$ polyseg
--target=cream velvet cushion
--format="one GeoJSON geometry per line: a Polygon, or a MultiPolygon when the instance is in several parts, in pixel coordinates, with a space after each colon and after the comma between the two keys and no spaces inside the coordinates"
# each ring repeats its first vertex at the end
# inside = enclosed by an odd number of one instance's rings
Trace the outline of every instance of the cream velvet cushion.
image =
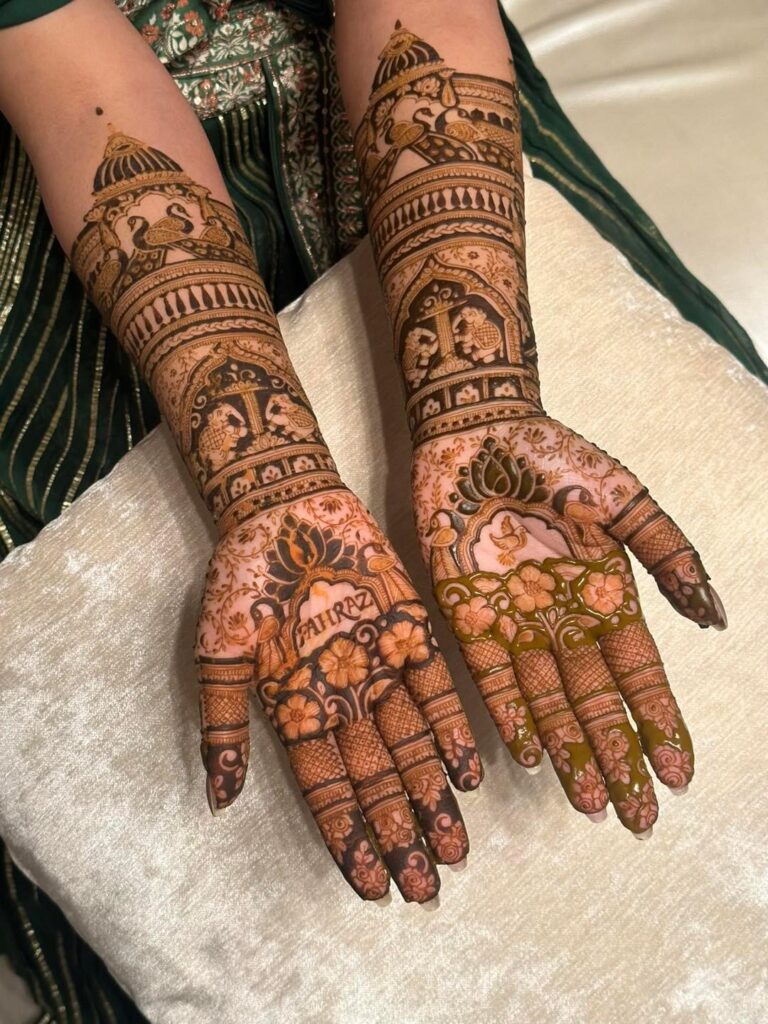
{"type": "MultiPolygon", "coordinates": [[[[203,575],[215,535],[164,425],[151,433],[32,542],[14,551],[0,567],[1,608],[0,829],[21,869],[56,900],[152,1022],[163,1024],[244,1024],[248,1022],[583,1022],[670,1021],[759,1023],[765,1020],[766,818],[765,498],[768,473],[765,389],[640,279],[548,185],[527,179],[530,288],[547,409],[632,467],[696,543],[731,618],[727,632],[702,631],[674,614],[640,568],[644,607],[695,741],[698,771],[687,796],[675,798],[659,784],[661,815],[650,842],[636,842],[613,816],[597,827],[570,809],[550,767],[532,778],[508,758],[441,623],[439,628],[478,737],[487,777],[478,793],[459,797],[473,845],[465,872],[444,871],[440,908],[433,914],[395,898],[388,908],[359,902],[338,873],[287,770],[283,752],[253,700],[253,755],[243,796],[219,818],[211,816],[205,799],[192,645],[203,575]]],[[[344,477],[380,519],[426,595],[407,499],[409,450],[386,320],[367,243],[333,269],[280,317],[285,338],[344,477]]]]}

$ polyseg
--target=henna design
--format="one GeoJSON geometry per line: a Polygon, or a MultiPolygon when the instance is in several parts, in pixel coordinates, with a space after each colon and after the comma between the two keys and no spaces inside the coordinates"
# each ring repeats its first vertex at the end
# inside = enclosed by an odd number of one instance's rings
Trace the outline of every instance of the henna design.
{"type": "Polygon", "coordinates": [[[625,826],[636,832],[648,830],[658,812],[643,749],[663,782],[679,788],[693,776],[691,742],[643,617],[624,543],[654,575],[661,590],[677,610],[701,625],[725,626],[724,611],[691,544],[625,466],[542,411],[526,281],[520,121],[514,74],[508,82],[446,66],[435,47],[398,23],[380,55],[368,106],[354,138],[371,236],[405,387],[407,413],[414,444],[412,486],[417,527],[439,604],[461,646],[467,665],[512,756],[527,768],[538,764],[545,746],[571,803],[584,813],[598,813],[611,800],[625,826]],[[622,698],[632,711],[643,746],[625,715],[622,698]]]}
{"type": "Polygon", "coordinates": [[[535,351],[525,280],[523,189],[519,118],[514,85],[501,80],[459,73],[445,65],[434,47],[399,24],[381,54],[368,108],[355,135],[355,151],[360,167],[371,238],[394,331],[395,342],[405,384],[409,422],[415,443],[452,433],[468,425],[508,417],[510,405],[520,414],[540,411],[535,351]]]}
{"type": "Polygon", "coordinates": [[[149,384],[208,507],[221,532],[263,510],[342,485],[282,341],[277,320],[235,210],[211,196],[209,189],[193,181],[170,156],[110,126],[103,158],[93,177],[93,205],[84,218],[86,223],[73,244],[70,259],[87,292],[149,384]]]}
{"type": "Polygon", "coordinates": [[[196,659],[200,669],[201,753],[212,782],[208,790],[214,809],[232,804],[243,787],[249,754],[247,690],[252,688],[288,753],[290,762],[328,848],[349,882],[364,899],[377,898],[386,891],[390,872],[406,900],[424,901],[437,893],[440,882],[433,861],[453,862],[466,856],[469,845],[460,811],[440,762],[441,756],[456,787],[467,790],[479,784],[482,772],[469,725],[430,630],[425,611],[395,553],[354,496],[340,491],[333,495],[316,495],[287,509],[273,509],[226,533],[211,560],[196,641],[196,659]]]}
{"type": "Polygon", "coordinates": [[[447,729],[465,739],[461,756],[448,762],[451,778],[462,789],[478,785],[482,772],[467,721],[430,631],[425,611],[395,553],[361,504],[344,488],[283,343],[276,318],[235,211],[191,179],[169,155],[111,127],[103,158],[94,175],[92,206],[71,251],[71,261],[91,297],[153,391],[189,469],[219,528],[220,540],[209,563],[195,643],[201,726],[200,752],[206,770],[208,803],[215,813],[233,802],[244,786],[249,760],[249,691],[254,690],[288,754],[288,760],[330,852],[350,884],[364,899],[378,899],[388,890],[390,871],[406,900],[432,899],[440,885],[433,858],[448,861],[464,857],[469,847],[461,815],[440,764],[438,750],[446,757],[447,729]],[[432,687],[410,684],[421,677],[432,679],[432,687]]]}

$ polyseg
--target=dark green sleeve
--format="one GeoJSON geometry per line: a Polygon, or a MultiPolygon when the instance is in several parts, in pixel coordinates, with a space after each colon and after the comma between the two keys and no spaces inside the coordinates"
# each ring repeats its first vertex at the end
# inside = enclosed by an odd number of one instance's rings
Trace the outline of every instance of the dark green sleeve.
{"type": "Polygon", "coordinates": [[[61,7],[72,0],[0,0],[0,29],[27,22],[61,7]]]}

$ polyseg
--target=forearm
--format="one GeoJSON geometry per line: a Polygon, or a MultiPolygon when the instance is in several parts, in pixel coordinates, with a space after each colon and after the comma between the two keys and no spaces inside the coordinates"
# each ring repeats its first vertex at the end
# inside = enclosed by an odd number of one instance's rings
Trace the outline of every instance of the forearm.
{"type": "Polygon", "coordinates": [[[338,0],[336,24],[341,85],[353,128],[373,249],[393,327],[395,347],[406,389],[409,424],[416,444],[472,426],[540,411],[536,353],[527,294],[520,119],[510,53],[494,0],[480,0],[458,7],[426,0],[403,6],[402,0],[338,0]]]}
{"type": "Polygon", "coordinates": [[[0,104],[30,154],[53,228],[86,290],[147,381],[206,502],[221,531],[259,511],[341,484],[284,346],[276,317],[203,129],[169,75],[111,0],[77,0],[54,14],[0,34],[0,104]],[[86,55],[74,74],[58,61],[76,38],[86,55]]]}

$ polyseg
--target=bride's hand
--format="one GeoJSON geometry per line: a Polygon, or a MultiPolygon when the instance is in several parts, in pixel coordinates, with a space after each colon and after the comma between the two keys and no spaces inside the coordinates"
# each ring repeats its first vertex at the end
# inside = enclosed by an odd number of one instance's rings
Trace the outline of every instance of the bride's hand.
{"type": "Polygon", "coordinates": [[[423,902],[436,895],[440,883],[435,864],[463,861],[469,846],[459,807],[444,774],[441,758],[456,789],[472,790],[483,775],[473,736],[443,658],[433,639],[425,610],[400,561],[368,512],[350,491],[338,490],[259,514],[223,535],[210,560],[194,650],[199,670],[203,760],[207,773],[208,800],[214,811],[232,804],[244,785],[249,753],[248,692],[253,687],[287,751],[289,762],[330,851],[348,882],[365,899],[379,899],[388,891],[390,871],[405,900],[423,902]]]}
{"type": "Polygon", "coordinates": [[[539,765],[544,745],[571,804],[579,811],[602,818],[610,798],[622,823],[635,834],[648,832],[659,811],[644,753],[661,781],[674,790],[686,788],[694,771],[691,739],[666,677],[657,648],[643,618],[625,544],[654,577],[675,610],[702,626],[726,627],[724,611],[693,546],[628,469],[561,423],[543,415],[515,419],[422,443],[414,454],[412,480],[417,526],[438,601],[459,642],[470,671],[513,758],[530,769],[539,765]],[[626,715],[625,702],[633,715],[637,732],[626,715]]]}

